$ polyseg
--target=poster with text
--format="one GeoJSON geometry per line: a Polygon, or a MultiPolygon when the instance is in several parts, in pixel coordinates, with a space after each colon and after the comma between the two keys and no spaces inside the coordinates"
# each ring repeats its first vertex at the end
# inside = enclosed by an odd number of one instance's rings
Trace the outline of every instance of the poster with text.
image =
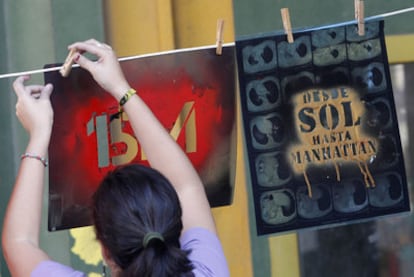
{"type": "Polygon", "coordinates": [[[257,231],[259,235],[284,232],[311,227],[317,227],[368,219],[410,210],[406,177],[384,39],[383,21],[366,22],[364,36],[358,36],[357,25],[353,24],[306,30],[294,33],[294,43],[288,43],[285,34],[263,34],[238,39],[236,45],[242,112],[256,219],[257,231]]]}
{"type": "MultiPolygon", "coordinates": [[[[234,47],[225,46],[222,55],[216,55],[214,47],[195,48],[143,56],[120,63],[130,84],[147,104],[172,136],[187,154],[203,180],[210,203],[213,207],[222,206],[231,204],[233,191],[235,155],[234,149],[235,141],[235,56],[234,47]]],[[[148,165],[146,157],[134,135],[126,114],[118,115],[119,105],[115,99],[99,87],[88,72],[78,67],[73,69],[68,78],[62,78],[57,71],[45,73],[45,82],[53,84],[52,104],[55,112],[53,129],[49,152],[49,231],[91,225],[90,200],[100,181],[107,172],[117,166],[129,163],[139,163],[148,165]]]]}

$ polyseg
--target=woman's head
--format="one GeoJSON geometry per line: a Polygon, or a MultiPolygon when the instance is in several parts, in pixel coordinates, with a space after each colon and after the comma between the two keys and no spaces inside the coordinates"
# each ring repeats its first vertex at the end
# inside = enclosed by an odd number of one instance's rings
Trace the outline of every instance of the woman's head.
{"type": "Polygon", "coordinates": [[[179,238],[183,227],[181,219],[182,212],[177,194],[168,180],[154,169],[135,164],[117,168],[108,174],[101,183],[93,198],[93,216],[97,237],[107,252],[109,252],[110,258],[122,272],[120,276],[176,276],[191,270],[191,265],[187,257],[187,253],[180,249],[179,238]]]}

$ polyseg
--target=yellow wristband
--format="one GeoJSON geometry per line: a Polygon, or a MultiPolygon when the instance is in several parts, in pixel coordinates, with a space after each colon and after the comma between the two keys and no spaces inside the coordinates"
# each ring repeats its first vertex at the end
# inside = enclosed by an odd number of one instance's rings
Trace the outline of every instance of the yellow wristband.
{"type": "Polygon", "coordinates": [[[123,96],[120,100],[119,103],[120,106],[123,106],[135,93],[136,95],[136,90],[135,90],[132,88],[130,88],[123,96]]]}

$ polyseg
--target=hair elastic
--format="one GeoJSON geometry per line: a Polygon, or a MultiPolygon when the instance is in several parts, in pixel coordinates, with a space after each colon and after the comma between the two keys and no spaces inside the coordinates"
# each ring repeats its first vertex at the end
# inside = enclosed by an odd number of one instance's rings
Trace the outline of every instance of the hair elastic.
{"type": "Polygon", "coordinates": [[[143,239],[143,248],[146,249],[151,240],[156,239],[161,241],[164,242],[164,237],[158,232],[149,232],[147,233],[146,233],[143,239]]]}

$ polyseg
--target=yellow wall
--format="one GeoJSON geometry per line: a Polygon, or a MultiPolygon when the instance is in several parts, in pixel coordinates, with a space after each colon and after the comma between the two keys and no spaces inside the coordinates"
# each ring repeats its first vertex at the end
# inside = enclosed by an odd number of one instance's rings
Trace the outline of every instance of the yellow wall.
{"type": "Polygon", "coordinates": [[[127,56],[160,51],[174,49],[173,22],[171,0],[153,0],[149,1],[141,0],[125,0],[116,2],[115,0],[105,1],[107,37],[112,46],[117,52],[118,56],[127,56]]]}
{"type": "Polygon", "coordinates": [[[399,63],[403,63],[414,62],[414,34],[406,34],[404,35],[394,35],[386,37],[386,44],[389,62],[394,64],[399,63]]]}

